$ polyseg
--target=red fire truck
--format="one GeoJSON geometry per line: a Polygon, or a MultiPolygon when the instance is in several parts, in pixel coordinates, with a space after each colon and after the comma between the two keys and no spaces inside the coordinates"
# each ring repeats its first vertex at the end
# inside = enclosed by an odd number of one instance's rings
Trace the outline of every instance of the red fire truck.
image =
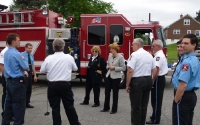
{"type": "MultiPolygon", "coordinates": [[[[144,47],[147,51],[151,52],[151,44],[154,39],[158,39],[162,40],[165,48],[166,44],[163,35],[162,27],[156,22],[150,22],[146,23],[142,22],[139,24],[133,24],[126,19],[122,14],[82,14],[80,18],[80,28],[74,28],[72,29],[63,27],[66,21],[61,15],[49,10],[24,10],[26,11],[6,12],[0,12],[0,49],[4,48],[6,44],[5,40],[8,33],[16,33],[20,35],[21,42],[20,43],[21,47],[18,51],[24,51],[24,45],[29,42],[29,43],[33,44],[33,50],[32,54],[34,54],[36,70],[39,70],[42,63],[46,56],[53,53],[52,45],[52,41],[56,38],[60,38],[65,40],[65,53],[71,53],[74,57],[78,67],[79,67],[79,71],[75,73],[79,78],[84,78],[86,74],[86,68],[88,64],[91,54],[91,50],[92,46],[97,45],[101,48],[103,57],[106,61],[110,51],[108,47],[115,40],[120,46],[120,52],[124,57],[127,60],[129,56],[132,52],[131,44],[134,38],[140,37],[146,42],[144,47]]],[[[67,22],[73,21],[73,17],[69,17],[67,22]]],[[[122,72],[122,82],[125,75],[122,72]]],[[[167,49],[164,49],[165,54],[167,49]]]]}

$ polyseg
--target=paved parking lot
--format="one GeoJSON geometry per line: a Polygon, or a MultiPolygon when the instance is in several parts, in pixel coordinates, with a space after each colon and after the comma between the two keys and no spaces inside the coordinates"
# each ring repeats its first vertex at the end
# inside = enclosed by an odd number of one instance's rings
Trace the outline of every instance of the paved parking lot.
{"type": "MultiPolygon", "coordinates": [[[[96,107],[96,108],[91,107],[93,104],[93,95],[91,92],[91,100],[89,105],[85,106],[82,106],[78,104],[83,101],[84,96],[85,92],[84,88],[85,82],[81,83],[77,80],[73,81],[72,81],[75,103],[75,107],[79,117],[80,122],[84,125],[129,125],[131,124],[130,119],[130,104],[129,97],[125,90],[121,89],[119,92],[119,97],[118,112],[115,114],[103,113],[99,111],[103,108],[104,98],[104,85],[101,86],[100,107],[96,107]]],[[[44,77],[40,77],[39,81],[33,85],[33,91],[31,100],[31,104],[35,106],[35,108],[33,109],[28,109],[26,110],[25,121],[25,125],[52,125],[52,118],[51,114],[48,116],[44,116],[44,114],[47,110],[47,86],[44,77]]],[[[169,78],[165,89],[163,103],[162,112],[161,125],[171,125],[171,121],[172,113],[171,114],[173,95],[173,89],[171,85],[169,83],[169,78]]],[[[199,99],[195,110],[194,121],[194,125],[199,125],[200,123],[200,101],[199,99]]],[[[67,118],[65,114],[63,106],[61,106],[61,113],[62,117],[63,125],[69,125],[67,118]]],[[[151,110],[150,104],[148,108],[147,118],[149,121],[149,115],[150,117],[152,108],[151,110]]],[[[2,95],[2,86],[0,86],[0,95],[2,95]]],[[[198,98],[200,95],[200,91],[198,91],[197,94],[198,98]]],[[[49,111],[51,111],[50,107],[48,107],[49,111]]],[[[0,118],[0,122],[2,120],[1,116],[0,118]]],[[[0,112],[2,111],[0,107],[0,112]]],[[[1,101],[1,96],[0,99],[1,101]]]]}

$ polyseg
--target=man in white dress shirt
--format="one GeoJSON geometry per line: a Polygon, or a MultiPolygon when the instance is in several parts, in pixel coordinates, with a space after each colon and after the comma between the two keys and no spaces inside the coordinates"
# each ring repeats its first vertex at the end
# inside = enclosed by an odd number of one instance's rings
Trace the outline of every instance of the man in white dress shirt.
{"type": "Polygon", "coordinates": [[[55,125],[61,125],[62,123],[60,113],[60,106],[61,98],[63,103],[65,111],[69,121],[70,125],[81,125],[78,119],[78,116],[74,107],[74,100],[70,82],[71,80],[71,75],[72,71],[77,71],[78,69],[72,56],[68,54],[64,54],[64,50],[65,42],[61,39],[55,39],[53,42],[53,50],[56,52],[52,55],[49,55],[44,61],[41,67],[40,72],[42,73],[46,73],[47,77],[48,82],[49,80],[48,91],[48,98],[50,105],[52,109],[53,123],[55,125]]]}
{"type": "Polygon", "coordinates": [[[0,55],[0,68],[2,75],[1,79],[2,83],[3,90],[2,99],[2,118],[3,116],[4,112],[3,114],[4,109],[4,105],[6,96],[6,83],[4,75],[4,54],[8,49],[7,45],[1,52],[0,55]]]}
{"type": "Polygon", "coordinates": [[[149,95],[152,85],[152,74],[156,73],[155,72],[155,63],[151,54],[145,50],[143,48],[144,43],[142,39],[140,38],[135,38],[132,44],[133,51],[134,51],[129,58],[127,66],[128,67],[127,74],[126,87],[126,91],[131,94],[129,94],[131,103],[131,124],[134,125],[143,125],[145,124],[147,109],[149,99],[149,95]]]}
{"type": "Polygon", "coordinates": [[[154,59],[156,66],[156,73],[154,77],[153,75],[153,79],[154,83],[153,86],[151,90],[151,103],[153,110],[152,114],[150,118],[150,121],[147,121],[146,124],[160,124],[161,114],[162,103],[164,90],[166,81],[165,78],[165,76],[168,72],[168,68],[166,56],[164,54],[162,48],[163,50],[163,44],[161,40],[155,40],[153,43],[152,47],[154,55],[154,59]]]}

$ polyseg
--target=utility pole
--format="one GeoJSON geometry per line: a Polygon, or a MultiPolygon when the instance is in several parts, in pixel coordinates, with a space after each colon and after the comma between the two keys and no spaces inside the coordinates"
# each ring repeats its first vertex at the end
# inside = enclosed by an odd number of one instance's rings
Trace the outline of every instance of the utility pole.
{"type": "Polygon", "coordinates": [[[149,13],[149,23],[151,20],[151,13],[149,13]]]}

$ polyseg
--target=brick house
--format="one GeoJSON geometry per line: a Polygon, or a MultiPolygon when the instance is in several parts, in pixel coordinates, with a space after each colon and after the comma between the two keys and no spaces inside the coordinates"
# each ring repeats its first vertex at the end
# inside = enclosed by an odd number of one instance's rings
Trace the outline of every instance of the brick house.
{"type": "Polygon", "coordinates": [[[190,33],[194,34],[198,37],[200,38],[200,22],[199,22],[192,17],[188,14],[184,16],[181,14],[179,19],[168,26],[164,28],[164,36],[167,43],[168,44],[174,43],[176,42],[186,34],[190,34],[190,33]]]}

